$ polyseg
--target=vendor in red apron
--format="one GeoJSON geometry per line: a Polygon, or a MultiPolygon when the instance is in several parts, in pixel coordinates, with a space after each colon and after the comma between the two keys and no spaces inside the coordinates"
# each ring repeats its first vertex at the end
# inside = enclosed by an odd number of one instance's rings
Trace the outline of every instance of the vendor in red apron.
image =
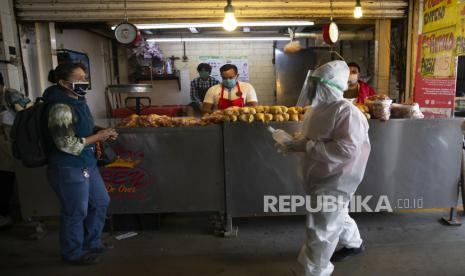
{"type": "Polygon", "coordinates": [[[236,106],[240,107],[247,106],[255,106],[258,102],[255,90],[251,84],[244,82],[239,82],[238,79],[239,76],[237,67],[232,64],[225,64],[220,69],[222,79],[222,83],[211,87],[207,92],[203,104],[203,113],[211,113],[214,109],[222,110],[232,106],[236,106]]]}

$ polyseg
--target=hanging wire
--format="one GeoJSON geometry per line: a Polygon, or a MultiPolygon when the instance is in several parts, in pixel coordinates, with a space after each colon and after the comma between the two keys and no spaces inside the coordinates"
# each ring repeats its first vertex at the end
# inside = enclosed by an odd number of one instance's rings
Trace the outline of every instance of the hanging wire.
{"type": "Polygon", "coordinates": [[[330,14],[330,19],[332,22],[333,18],[333,2],[334,1],[330,0],[330,12],[331,16],[330,14]]]}
{"type": "Polygon", "coordinates": [[[128,20],[127,13],[127,9],[126,0],[124,0],[124,18],[127,22],[128,20]]]}
{"type": "MultiPolygon", "coordinates": [[[[345,60],[338,52],[334,50],[334,45],[330,45],[329,53],[332,54],[337,54],[335,55],[341,59],[341,60],[345,61],[345,60]]],[[[330,14],[331,12],[330,20],[333,21],[333,0],[330,0],[330,14]]]]}
{"type": "Polygon", "coordinates": [[[332,53],[336,54],[341,60],[346,62],[346,60],[336,51],[332,50],[332,47],[329,52],[332,53]]]}

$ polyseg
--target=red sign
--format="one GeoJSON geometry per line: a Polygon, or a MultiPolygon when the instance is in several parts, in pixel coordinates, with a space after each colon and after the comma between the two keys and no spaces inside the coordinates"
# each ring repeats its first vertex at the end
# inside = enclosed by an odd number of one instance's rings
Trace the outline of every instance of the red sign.
{"type": "Polygon", "coordinates": [[[415,81],[414,101],[418,103],[423,108],[446,108],[453,109],[454,105],[456,86],[456,76],[449,77],[427,76],[421,77],[421,53],[422,37],[420,34],[418,41],[418,48],[415,81]]]}
{"type": "Polygon", "coordinates": [[[151,180],[150,173],[142,168],[137,166],[144,160],[144,152],[135,152],[129,151],[123,148],[114,148],[118,158],[115,162],[105,167],[100,168],[100,172],[109,194],[112,200],[129,200],[146,201],[152,199],[152,191],[151,186],[153,185],[151,180]]]}

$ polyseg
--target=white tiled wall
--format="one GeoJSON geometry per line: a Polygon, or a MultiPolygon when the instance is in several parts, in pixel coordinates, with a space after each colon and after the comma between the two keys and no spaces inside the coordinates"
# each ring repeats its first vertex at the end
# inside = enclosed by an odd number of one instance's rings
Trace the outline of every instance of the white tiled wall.
{"type": "MultiPolygon", "coordinates": [[[[196,69],[199,62],[199,56],[246,56],[249,64],[249,73],[250,83],[255,87],[260,104],[275,104],[275,69],[272,63],[273,53],[273,43],[271,42],[218,42],[196,43],[194,42],[186,43],[186,54],[188,58],[188,62],[176,61],[176,68],[187,71],[182,80],[183,84],[183,88],[181,92],[177,91],[178,94],[174,94],[174,91],[166,91],[167,87],[164,85],[155,85],[155,90],[163,88],[168,95],[172,93],[173,97],[164,98],[167,102],[171,98],[175,101],[181,100],[183,105],[188,100],[189,84],[190,80],[198,76],[196,69]],[[179,93],[183,94],[181,97],[179,93]]],[[[160,47],[166,57],[173,55],[181,58],[183,55],[183,47],[182,43],[160,43],[160,47]]],[[[175,104],[179,102],[173,102],[171,104],[175,104]]],[[[162,104],[170,104],[165,102],[162,104]]],[[[174,86],[175,90],[178,87],[174,86]]]]}

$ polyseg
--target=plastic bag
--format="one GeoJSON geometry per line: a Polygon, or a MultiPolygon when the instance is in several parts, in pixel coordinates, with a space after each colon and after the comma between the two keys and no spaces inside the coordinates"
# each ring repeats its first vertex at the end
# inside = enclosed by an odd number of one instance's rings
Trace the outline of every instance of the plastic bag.
{"type": "Polygon", "coordinates": [[[403,118],[420,119],[424,118],[424,116],[420,109],[418,103],[414,103],[412,104],[392,104],[391,107],[391,117],[394,118],[403,118]]]}
{"type": "Polygon", "coordinates": [[[391,107],[392,101],[388,96],[384,95],[375,95],[369,97],[365,99],[365,105],[369,108],[370,114],[373,119],[379,119],[385,121],[389,120],[391,113],[391,107]]]}

